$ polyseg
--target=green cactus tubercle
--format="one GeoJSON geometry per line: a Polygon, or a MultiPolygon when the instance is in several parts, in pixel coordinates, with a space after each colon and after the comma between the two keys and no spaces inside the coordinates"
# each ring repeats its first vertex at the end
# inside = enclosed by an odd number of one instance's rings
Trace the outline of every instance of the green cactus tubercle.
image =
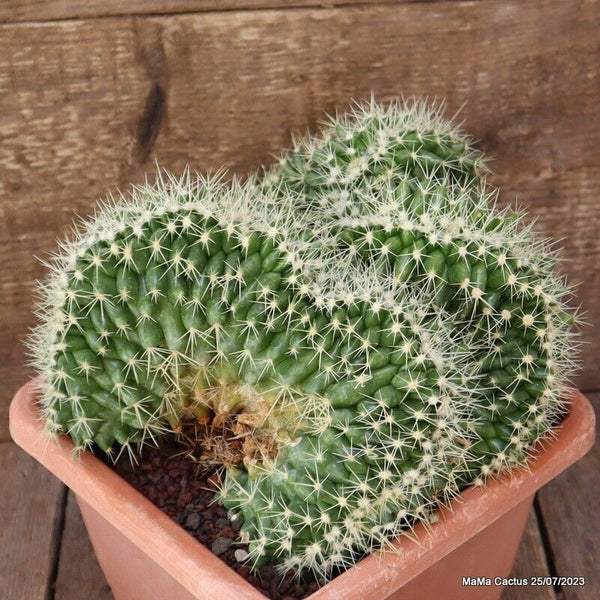
{"type": "Polygon", "coordinates": [[[358,106],[348,116],[332,119],[318,135],[299,140],[276,166],[241,183],[184,174],[180,180],[161,173],[156,184],[135,188],[129,197],[105,203],[54,258],[42,287],[41,322],[29,338],[41,388],[41,406],[49,433],[68,433],[78,449],[100,449],[114,458],[127,451],[134,460],[143,445],[175,432],[199,449],[199,461],[224,468],[218,498],[243,522],[241,533],[253,565],[272,560],[283,570],[309,571],[324,579],[375,549],[392,546],[393,540],[418,522],[431,522],[433,511],[468,486],[523,463],[564,412],[564,396],[574,365],[573,311],[566,306],[571,291],[554,269],[558,255],[513,212],[495,207],[495,193],[486,182],[482,156],[441,112],[420,102],[399,102],[383,107],[372,101],[358,106]]]}

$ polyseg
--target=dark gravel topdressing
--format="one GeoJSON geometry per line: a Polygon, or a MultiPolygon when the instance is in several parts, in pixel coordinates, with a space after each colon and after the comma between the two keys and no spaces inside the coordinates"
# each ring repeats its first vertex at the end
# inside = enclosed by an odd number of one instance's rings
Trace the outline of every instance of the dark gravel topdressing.
{"type": "Polygon", "coordinates": [[[238,532],[241,525],[228,519],[227,510],[219,503],[213,502],[215,474],[198,474],[198,464],[184,454],[183,448],[176,443],[164,441],[159,449],[146,447],[139,466],[132,467],[127,456],[122,456],[112,468],[130,484],[233,569],[248,582],[272,600],[299,600],[305,598],[318,589],[320,585],[314,581],[299,581],[290,573],[282,579],[271,564],[263,565],[258,572],[251,574],[249,567],[240,562],[247,553],[247,547],[238,541],[238,532]]]}

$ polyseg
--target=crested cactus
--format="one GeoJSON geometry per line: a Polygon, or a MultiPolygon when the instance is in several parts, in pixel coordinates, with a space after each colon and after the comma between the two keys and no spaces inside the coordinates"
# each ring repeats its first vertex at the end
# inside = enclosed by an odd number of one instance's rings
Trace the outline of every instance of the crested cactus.
{"type": "Polygon", "coordinates": [[[298,141],[277,166],[243,183],[184,175],[180,180],[161,175],[156,185],[135,188],[130,197],[106,203],[55,256],[42,288],[41,321],[30,340],[41,387],[41,406],[49,433],[69,433],[77,449],[100,449],[114,458],[127,451],[134,461],[141,446],[174,432],[187,442],[204,464],[224,467],[219,499],[243,521],[241,540],[248,543],[252,565],[271,559],[283,570],[309,571],[324,578],[377,548],[386,547],[417,522],[432,522],[434,509],[467,487],[524,462],[537,442],[561,417],[568,378],[574,367],[574,312],[567,307],[570,290],[553,269],[558,258],[547,242],[538,240],[517,214],[494,207],[495,194],[486,183],[482,156],[440,111],[420,103],[397,103],[384,108],[373,102],[358,106],[351,116],[333,119],[320,134],[298,141]]]}

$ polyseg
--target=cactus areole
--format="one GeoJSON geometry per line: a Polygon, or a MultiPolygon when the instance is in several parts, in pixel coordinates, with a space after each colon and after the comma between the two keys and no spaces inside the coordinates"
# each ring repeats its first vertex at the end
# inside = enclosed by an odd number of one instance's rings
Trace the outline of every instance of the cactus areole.
{"type": "Polygon", "coordinates": [[[104,203],[51,260],[39,310],[41,323],[30,336],[31,352],[40,375],[41,409],[50,434],[67,433],[79,450],[101,450],[115,459],[126,451],[134,461],[145,443],[160,444],[162,436],[178,434],[201,463],[223,469],[218,498],[243,522],[240,540],[248,544],[251,565],[272,561],[280,568],[327,578],[377,548],[391,547],[393,540],[419,522],[432,522],[435,509],[465,488],[525,462],[537,441],[550,432],[565,410],[563,397],[575,364],[574,311],[566,306],[571,292],[554,268],[558,258],[547,241],[538,239],[515,212],[495,207],[496,192],[486,183],[482,156],[438,108],[419,102],[397,102],[383,108],[372,100],[327,123],[318,135],[298,140],[274,167],[241,182],[185,174],[178,180],[162,172],[156,184],[133,188],[131,195],[104,203]]]}

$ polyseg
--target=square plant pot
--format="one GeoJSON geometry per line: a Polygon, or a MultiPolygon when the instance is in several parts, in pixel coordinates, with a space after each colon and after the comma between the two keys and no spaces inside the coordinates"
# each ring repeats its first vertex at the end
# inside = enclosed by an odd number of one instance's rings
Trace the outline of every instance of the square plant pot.
{"type": "MultiPolygon", "coordinates": [[[[537,451],[527,467],[491,481],[483,488],[469,488],[439,512],[439,521],[428,529],[419,524],[410,537],[403,537],[396,542],[397,552],[381,552],[369,556],[310,596],[310,600],[412,600],[419,598],[454,600],[491,600],[500,598],[502,586],[494,583],[494,579],[507,577],[510,573],[535,492],[586,453],[594,443],[594,411],[582,393],[573,392],[570,398],[570,412],[557,430],[537,451]],[[491,586],[464,586],[462,577],[490,577],[491,586]]],[[[99,562],[117,600],[259,600],[265,597],[90,452],[74,460],[71,440],[63,435],[53,442],[43,435],[43,427],[36,409],[36,382],[29,382],[16,393],[10,408],[10,432],[15,442],[52,472],[74,491],[99,562]]]]}

